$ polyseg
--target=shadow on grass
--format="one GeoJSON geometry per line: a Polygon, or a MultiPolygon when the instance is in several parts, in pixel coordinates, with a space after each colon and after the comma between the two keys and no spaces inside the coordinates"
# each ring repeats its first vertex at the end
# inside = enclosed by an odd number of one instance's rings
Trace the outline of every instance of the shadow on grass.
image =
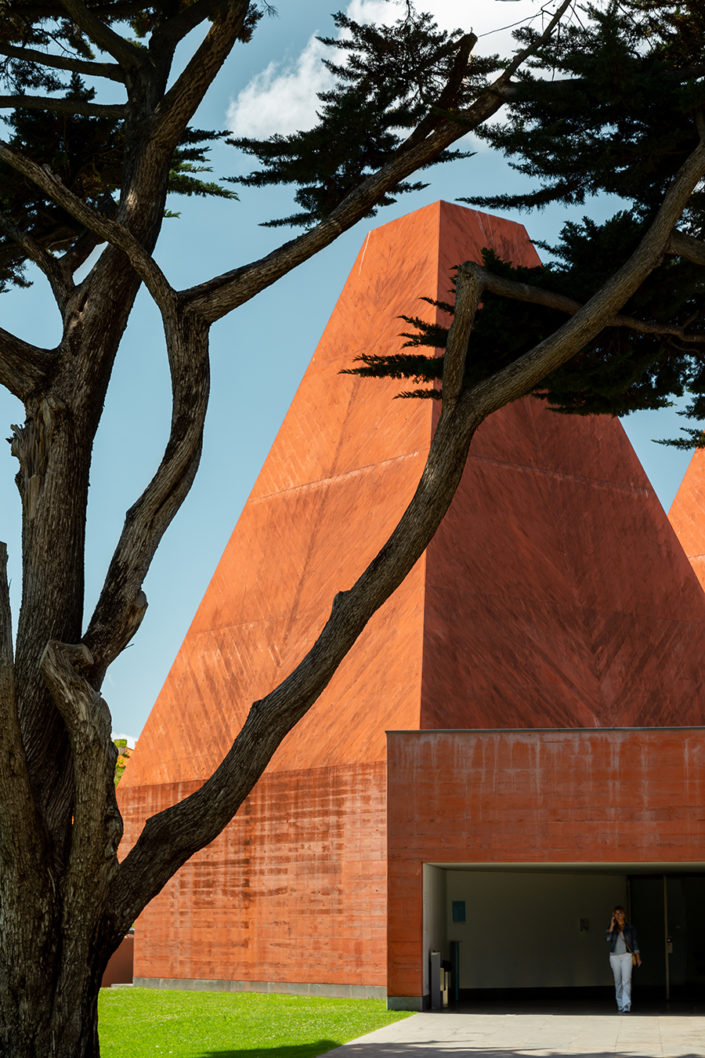
{"type": "Polygon", "coordinates": [[[260,1047],[252,1049],[244,1049],[236,1047],[232,1049],[205,1050],[198,1053],[198,1058],[315,1058],[342,1045],[338,1040],[322,1039],[308,1043],[297,1045],[274,1045],[270,1048],[260,1047]]]}

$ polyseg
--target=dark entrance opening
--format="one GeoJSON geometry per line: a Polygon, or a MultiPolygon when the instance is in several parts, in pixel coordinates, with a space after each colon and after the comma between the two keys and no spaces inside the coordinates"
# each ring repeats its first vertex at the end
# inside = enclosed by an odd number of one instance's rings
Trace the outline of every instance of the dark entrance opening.
{"type": "Polygon", "coordinates": [[[614,993],[604,937],[611,907],[621,901],[638,932],[643,965],[634,971],[634,1009],[642,1013],[703,1013],[705,1009],[705,869],[703,864],[625,864],[576,864],[492,867],[467,864],[424,865],[425,890],[424,923],[426,946],[437,950],[450,974],[448,1003],[460,1010],[546,1011],[615,1013],[614,993]]]}
{"type": "Polygon", "coordinates": [[[664,998],[668,1001],[704,1000],[705,996],[705,873],[671,873],[660,874],[635,874],[628,877],[630,916],[637,928],[644,964],[637,972],[639,989],[657,999],[664,998]]]}

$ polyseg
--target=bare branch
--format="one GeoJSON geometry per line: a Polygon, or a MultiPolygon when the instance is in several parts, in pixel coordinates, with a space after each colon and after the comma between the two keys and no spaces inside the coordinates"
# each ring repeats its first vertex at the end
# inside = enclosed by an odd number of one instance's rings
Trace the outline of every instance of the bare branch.
{"type": "Polygon", "coordinates": [[[134,635],[146,611],[146,599],[142,590],[142,584],[161,539],[188,494],[200,460],[209,389],[208,327],[200,317],[185,313],[182,317],[164,320],[172,384],[173,402],[170,434],[160,466],[140,498],[127,513],[123,530],[109,567],[100,597],[84,638],[95,659],[93,679],[100,681],[107,667],[134,635]]]}
{"type": "Polygon", "coordinates": [[[6,109],[13,108],[17,109],[38,110],[77,115],[104,117],[124,117],[126,113],[126,104],[97,104],[81,100],[66,98],[55,98],[48,96],[11,95],[0,95],[0,109],[6,109]]]}
{"type": "Polygon", "coordinates": [[[35,49],[19,47],[4,43],[0,43],[0,55],[18,59],[24,62],[33,62],[50,67],[93,76],[106,78],[120,82],[125,82],[124,73],[119,65],[108,63],[99,63],[67,56],[61,56],[35,49]]]}
{"type": "Polygon", "coordinates": [[[38,186],[55,202],[61,206],[87,228],[124,252],[135,271],[144,282],[163,314],[174,312],[175,294],[158,265],[127,228],[103,216],[72,193],[48,167],[39,165],[4,142],[0,140],[0,159],[30,179],[38,186]]]}
{"type": "Polygon", "coordinates": [[[463,112],[463,127],[444,121],[443,127],[419,143],[403,151],[379,171],[368,178],[352,192],[324,219],[314,227],[261,258],[182,292],[187,303],[211,322],[218,320],[330,244],[369,212],[384,195],[410,174],[428,164],[451,144],[495,114],[504,103],[499,92],[486,90],[471,107],[463,112]]]}
{"type": "Polygon", "coordinates": [[[151,47],[158,51],[165,46],[172,48],[194,28],[217,11],[221,5],[220,0],[196,0],[156,29],[152,37],[151,47]]]}
{"type": "Polygon", "coordinates": [[[354,586],[334,598],[331,616],[310,651],[291,675],[264,699],[254,704],[238,737],[218,769],[195,794],[148,820],[140,837],[119,868],[108,903],[121,929],[126,927],[180,866],[222,830],[260,777],[277,746],[320,695],[372,615],[403,580],[432,537],[452,499],[464,467],[472,435],[478,422],[457,404],[450,409],[443,407],[421,480],[412,501],[391,537],[354,586]]]}
{"type": "MultiPolygon", "coordinates": [[[[563,295],[541,288],[502,277],[473,264],[472,269],[481,274],[483,289],[500,296],[538,305],[573,315],[583,307],[583,303],[563,295]]],[[[616,314],[604,326],[609,327],[620,327],[642,333],[675,337],[684,343],[705,344],[705,334],[689,334],[684,327],[675,326],[642,320],[621,314],[616,314]]],[[[705,258],[705,244],[701,244],[705,258]]]]}
{"type": "Polygon", "coordinates": [[[0,384],[15,396],[24,402],[30,397],[42,391],[51,379],[56,363],[56,354],[26,342],[0,327],[0,384]]]}
{"type": "Polygon", "coordinates": [[[442,390],[443,407],[449,408],[455,405],[462,391],[470,332],[479,306],[482,293],[482,269],[477,268],[471,263],[467,263],[459,268],[456,287],[456,299],[453,320],[448,336],[443,367],[442,390]]]}
{"type": "MultiPolygon", "coordinates": [[[[443,150],[494,115],[503,106],[512,75],[536,45],[521,50],[488,88],[481,92],[472,104],[452,117],[438,114],[435,129],[419,143],[414,142],[413,133],[391,161],[357,187],[319,224],[259,260],[230,271],[183,292],[185,299],[210,322],[217,320],[248,300],[329,244],[369,212],[383,196],[413,172],[431,163],[443,150]]],[[[563,0],[539,41],[546,40],[573,0],[563,0]]]]}
{"type": "Polygon", "coordinates": [[[249,4],[249,0],[238,0],[227,5],[223,14],[213,22],[205,38],[173,85],[156,109],[154,137],[175,144],[231,51],[234,43],[241,31],[249,4]]]}
{"type": "Polygon", "coordinates": [[[705,242],[677,230],[672,233],[667,250],[669,253],[680,256],[696,264],[705,265],[705,242]]]}
{"type": "Polygon", "coordinates": [[[57,303],[63,308],[72,287],[71,283],[67,282],[66,274],[56,259],[39,244],[33,238],[30,234],[20,229],[9,220],[0,216],[0,231],[17,243],[25,252],[28,258],[34,262],[50,282],[57,303]]]}
{"type": "Polygon", "coordinates": [[[142,66],[145,60],[144,52],[115,32],[111,27],[104,23],[96,16],[79,0],[61,0],[61,4],[77,25],[99,48],[109,54],[125,69],[137,68],[142,66]]]}

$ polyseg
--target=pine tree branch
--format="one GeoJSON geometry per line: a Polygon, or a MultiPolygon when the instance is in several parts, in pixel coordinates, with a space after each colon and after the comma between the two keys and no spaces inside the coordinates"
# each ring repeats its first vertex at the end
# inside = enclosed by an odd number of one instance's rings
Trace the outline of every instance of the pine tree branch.
{"type": "Polygon", "coordinates": [[[0,327],[0,384],[20,400],[24,402],[44,389],[52,377],[56,362],[56,354],[26,342],[0,327]]]}
{"type": "Polygon", "coordinates": [[[442,151],[490,118],[503,106],[512,75],[537,46],[548,38],[573,0],[564,0],[539,39],[516,55],[494,82],[481,92],[473,103],[453,116],[439,115],[436,128],[419,143],[413,141],[413,132],[406,144],[389,163],[366,179],[353,191],[323,220],[311,229],[262,258],[183,291],[185,301],[210,322],[218,320],[327,246],[369,212],[383,196],[413,172],[430,164],[442,151]]]}
{"type": "Polygon", "coordinates": [[[93,682],[100,683],[108,666],[127,644],[139,627],[147,607],[142,585],[163,535],[188,494],[200,461],[210,382],[208,339],[209,328],[200,317],[187,313],[166,317],[164,323],[172,387],[172,412],[170,433],[159,468],[140,497],[127,513],[123,530],[112,558],[100,596],[83,640],[94,657],[93,682]]]}
{"type": "Polygon", "coordinates": [[[64,98],[55,98],[47,96],[13,95],[0,95],[0,109],[19,109],[48,111],[63,114],[103,117],[124,117],[127,111],[126,104],[97,104],[76,99],[64,98]]]}
{"type": "Polygon", "coordinates": [[[524,355],[494,375],[474,386],[467,397],[483,411],[483,418],[507,403],[530,392],[551,372],[567,361],[601,332],[618,313],[619,309],[634,295],[644,281],[661,262],[668,249],[673,230],[698,183],[705,177],[705,142],[703,138],[676,174],[657,213],[635,251],[625,263],[566,323],[524,355]]]}
{"type": "MultiPolygon", "coordinates": [[[[475,264],[463,266],[477,274],[483,289],[502,297],[538,305],[574,316],[582,307],[584,303],[552,291],[499,276],[475,264]]],[[[609,327],[620,327],[642,333],[675,337],[684,343],[705,344],[705,335],[689,334],[683,326],[676,326],[638,319],[617,313],[604,326],[609,327]]],[[[705,244],[701,244],[703,251],[703,258],[705,264],[705,244]]]]}
{"type": "Polygon", "coordinates": [[[168,145],[169,149],[176,145],[183,131],[230,53],[235,42],[242,29],[249,5],[249,0],[233,0],[219,18],[214,20],[205,38],[173,85],[156,108],[153,137],[168,145]]]}
{"type": "Polygon", "coordinates": [[[123,252],[129,260],[131,265],[147,287],[163,315],[174,312],[176,294],[151,255],[147,253],[130,231],[122,225],[103,216],[71,192],[47,166],[41,166],[0,140],[0,159],[31,180],[56,203],[61,206],[85,227],[123,252]]]}
{"type": "Polygon", "coordinates": [[[124,70],[141,68],[145,61],[145,52],[115,32],[110,26],[103,22],[79,0],[60,0],[62,6],[73,19],[79,29],[83,31],[93,43],[113,57],[124,70]]]}
{"type": "Polygon", "coordinates": [[[696,264],[705,265],[705,242],[687,234],[677,230],[673,232],[669,241],[668,252],[674,255],[680,256],[696,264]]]}
{"type": "Polygon", "coordinates": [[[455,406],[462,390],[470,334],[480,302],[482,291],[481,277],[475,269],[462,266],[457,276],[455,309],[451,326],[448,335],[443,365],[442,388],[443,407],[449,409],[455,406]]]}
{"type": "Polygon", "coordinates": [[[465,35],[458,41],[456,55],[450,75],[436,103],[400,147],[400,151],[421,141],[438,125],[440,115],[452,109],[455,103],[470,63],[471,53],[477,42],[477,36],[471,33],[465,35]]]}
{"type": "Polygon", "coordinates": [[[65,272],[57,260],[25,231],[20,229],[10,221],[0,215],[0,231],[15,242],[22,248],[29,259],[33,261],[46,277],[51,285],[57,303],[62,311],[73,285],[67,278],[65,272]]]}
{"type": "Polygon", "coordinates": [[[119,65],[110,63],[100,63],[67,56],[61,56],[35,49],[19,47],[4,43],[0,43],[0,54],[26,62],[34,62],[41,65],[96,77],[105,78],[124,83],[124,73],[119,65]]]}
{"type": "Polygon", "coordinates": [[[210,16],[216,13],[222,5],[222,0],[196,0],[157,28],[154,32],[151,43],[151,47],[158,52],[164,47],[171,49],[198,25],[210,16]]]}

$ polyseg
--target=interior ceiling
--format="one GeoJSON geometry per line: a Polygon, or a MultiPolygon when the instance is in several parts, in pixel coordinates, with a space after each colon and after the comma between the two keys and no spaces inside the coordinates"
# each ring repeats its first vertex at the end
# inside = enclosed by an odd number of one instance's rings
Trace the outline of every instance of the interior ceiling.
{"type": "Polygon", "coordinates": [[[525,872],[529,871],[539,873],[600,873],[657,875],[668,874],[705,874],[705,861],[692,862],[610,863],[498,863],[491,864],[481,863],[434,863],[428,865],[451,871],[474,871],[512,873],[525,872]]]}

